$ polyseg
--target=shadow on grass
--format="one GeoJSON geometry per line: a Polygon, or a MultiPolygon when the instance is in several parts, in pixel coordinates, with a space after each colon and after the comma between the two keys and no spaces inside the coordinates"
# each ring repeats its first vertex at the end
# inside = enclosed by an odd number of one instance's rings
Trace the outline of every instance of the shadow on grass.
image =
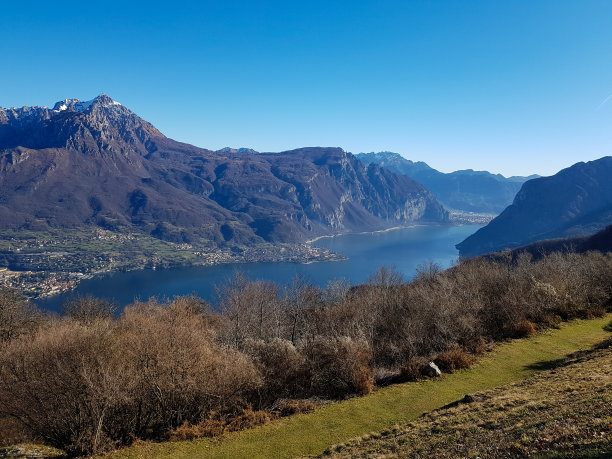
{"type": "Polygon", "coordinates": [[[562,358],[551,360],[541,361],[525,366],[526,369],[539,371],[550,370],[563,367],[577,362],[589,357],[594,351],[607,348],[612,347],[612,338],[609,338],[595,345],[589,350],[578,351],[562,358]]]}

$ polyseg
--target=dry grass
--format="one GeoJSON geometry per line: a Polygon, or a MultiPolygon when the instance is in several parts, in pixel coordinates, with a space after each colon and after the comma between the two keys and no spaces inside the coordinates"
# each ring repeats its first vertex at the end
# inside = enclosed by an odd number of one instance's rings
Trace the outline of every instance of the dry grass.
{"type": "Polygon", "coordinates": [[[549,457],[612,457],[612,339],[597,349],[577,353],[566,359],[545,363],[545,367],[549,369],[526,380],[499,388],[475,394],[471,403],[458,403],[454,406],[428,413],[414,422],[378,433],[370,434],[350,442],[329,448],[324,455],[338,458],[351,457],[512,457],[540,456],[549,457]]]}
{"type": "Polygon", "coordinates": [[[254,411],[250,407],[244,410],[241,414],[231,417],[219,415],[213,413],[206,419],[198,424],[193,425],[186,422],[181,426],[172,430],[169,434],[169,441],[181,441],[190,440],[200,437],[212,437],[221,435],[226,432],[230,432],[242,430],[265,424],[278,416],[265,411],[254,411]]]}
{"type": "Polygon", "coordinates": [[[46,459],[56,458],[57,459],[66,457],[63,451],[45,445],[23,443],[5,447],[0,447],[0,458],[16,458],[33,459],[37,458],[46,459]]]}

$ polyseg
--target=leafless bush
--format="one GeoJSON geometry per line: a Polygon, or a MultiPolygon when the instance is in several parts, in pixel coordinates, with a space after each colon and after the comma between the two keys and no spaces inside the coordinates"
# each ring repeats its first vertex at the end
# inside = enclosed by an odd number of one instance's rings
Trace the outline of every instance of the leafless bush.
{"type": "Polygon", "coordinates": [[[423,377],[423,368],[427,366],[430,361],[424,357],[420,356],[418,357],[414,357],[401,366],[399,377],[397,379],[398,382],[413,381],[417,380],[423,377]]]}
{"type": "Polygon", "coordinates": [[[88,327],[72,322],[63,322],[11,341],[0,356],[0,413],[17,420],[34,435],[54,446],[66,449],[68,453],[79,454],[86,452],[97,452],[114,446],[115,442],[106,434],[105,421],[113,422],[111,413],[122,401],[122,382],[113,360],[112,323],[99,321],[95,326],[88,327]]]}
{"type": "Polygon", "coordinates": [[[63,314],[66,316],[85,323],[91,323],[96,320],[106,318],[106,319],[111,318],[116,314],[117,309],[116,305],[106,300],[95,298],[89,295],[84,297],[79,297],[68,300],[63,306],[63,314]]]}
{"type": "Polygon", "coordinates": [[[36,308],[22,295],[14,289],[0,287],[0,344],[20,335],[31,331],[39,325],[43,319],[43,314],[36,308]]]}
{"type": "Polygon", "coordinates": [[[211,413],[208,418],[195,425],[187,422],[169,432],[168,437],[170,441],[178,441],[189,440],[200,437],[211,437],[220,435],[226,432],[238,431],[254,427],[265,424],[277,416],[267,411],[255,411],[248,407],[239,414],[232,416],[223,415],[218,413],[211,413]]]}
{"type": "Polygon", "coordinates": [[[158,436],[165,431],[182,425],[186,420],[194,424],[202,419],[212,410],[239,411],[246,406],[248,395],[260,385],[259,377],[251,361],[239,351],[220,347],[214,340],[214,335],[206,326],[205,316],[194,314],[189,305],[175,301],[166,306],[150,302],[138,304],[125,309],[118,323],[118,345],[121,349],[121,360],[122,370],[126,376],[125,388],[138,416],[124,421],[133,425],[133,430],[139,437],[158,436]]]}
{"type": "Polygon", "coordinates": [[[245,355],[236,350],[222,348],[215,342],[213,332],[206,327],[206,316],[194,311],[192,302],[176,301],[165,306],[154,302],[140,303],[126,309],[118,321],[98,319],[90,323],[64,320],[9,342],[0,356],[0,415],[13,417],[36,436],[72,454],[97,453],[117,445],[129,443],[133,438],[161,438],[166,432],[187,422],[197,424],[213,411],[239,415],[248,405],[248,397],[259,387],[260,379],[253,365],[245,355]]]}
{"type": "Polygon", "coordinates": [[[278,399],[274,404],[272,411],[277,413],[281,416],[287,416],[299,413],[304,413],[312,411],[321,404],[311,399],[278,399]]]}
{"type": "Polygon", "coordinates": [[[251,358],[262,378],[263,382],[257,393],[257,406],[261,408],[267,408],[271,406],[279,399],[301,397],[307,393],[308,382],[306,359],[289,340],[274,339],[271,343],[260,340],[251,340],[246,343],[245,351],[251,358]]]}
{"type": "Polygon", "coordinates": [[[241,348],[245,340],[249,338],[256,339],[270,339],[282,337],[282,318],[280,312],[279,294],[278,287],[271,283],[256,281],[250,281],[240,273],[236,274],[217,290],[220,301],[222,311],[229,325],[225,330],[223,338],[225,342],[237,348],[241,348]]]}
{"type": "Polygon", "coordinates": [[[456,346],[448,350],[439,353],[432,359],[442,372],[452,372],[461,369],[469,368],[473,363],[475,359],[473,355],[468,354],[463,348],[456,346]]]}
{"type": "Polygon", "coordinates": [[[367,394],[373,389],[373,379],[370,367],[371,353],[365,341],[355,341],[349,338],[332,339],[326,338],[319,338],[305,344],[303,351],[306,356],[310,379],[310,394],[336,398],[352,394],[367,394]]]}
{"type": "Polygon", "coordinates": [[[515,338],[520,338],[529,337],[535,334],[537,330],[535,324],[529,320],[523,319],[514,324],[509,324],[508,329],[508,335],[515,338]]]}

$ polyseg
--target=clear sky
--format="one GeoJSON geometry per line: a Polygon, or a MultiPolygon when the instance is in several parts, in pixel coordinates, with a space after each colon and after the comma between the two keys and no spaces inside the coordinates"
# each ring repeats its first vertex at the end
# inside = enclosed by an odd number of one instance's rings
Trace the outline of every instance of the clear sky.
{"type": "Polygon", "coordinates": [[[612,1],[584,0],[354,1],[201,1],[197,2],[77,1],[4,1],[0,9],[0,106],[51,105],[62,98],[90,99],[105,92],[175,139],[208,148],[251,147],[260,151],[279,151],[305,146],[339,146],[350,152],[395,151],[444,171],[466,168],[485,169],[507,175],[551,174],[574,163],[612,154],[612,1]]]}

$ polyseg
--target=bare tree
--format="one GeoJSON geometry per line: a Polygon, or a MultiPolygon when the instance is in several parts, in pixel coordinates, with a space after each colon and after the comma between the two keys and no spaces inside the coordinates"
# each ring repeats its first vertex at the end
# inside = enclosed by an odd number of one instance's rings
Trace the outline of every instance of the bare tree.
{"type": "Polygon", "coordinates": [[[82,297],[78,297],[70,299],[63,305],[62,312],[66,316],[85,323],[91,323],[96,320],[104,318],[111,318],[115,315],[117,308],[115,304],[109,301],[103,299],[95,298],[90,295],[82,297]]]}
{"type": "Polygon", "coordinates": [[[0,288],[0,342],[9,340],[33,329],[39,324],[43,317],[42,313],[27,300],[24,296],[14,289],[4,288],[0,288]]]}

